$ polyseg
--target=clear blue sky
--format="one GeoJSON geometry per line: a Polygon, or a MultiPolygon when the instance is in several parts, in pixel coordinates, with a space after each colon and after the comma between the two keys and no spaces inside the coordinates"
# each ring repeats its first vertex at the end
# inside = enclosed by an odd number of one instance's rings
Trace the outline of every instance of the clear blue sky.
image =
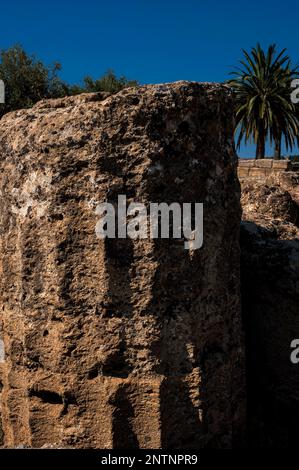
{"type": "MultiPolygon", "coordinates": [[[[72,83],[79,82],[83,76],[88,74],[96,78],[112,67],[117,74],[123,74],[142,83],[152,83],[169,82],[183,79],[199,81],[225,81],[229,72],[241,56],[241,48],[247,49],[259,42],[264,46],[274,42],[281,48],[286,47],[294,62],[299,62],[299,2],[291,1],[285,2],[264,0],[245,2],[233,0],[226,1],[160,0],[143,1],[123,0],[106,1],[98,0],[88,0],[78,2],[67,0],[35,1],[14,0],[1,3],[1,17],[0,48],[6,48],[17,43],[22,44],[27,51],[35,54],[48,64],[58,60],[63,65],[62,78],[72,83]]],[[[251,156],[254,148],[242,146],[241,156],[251,156]]]]}

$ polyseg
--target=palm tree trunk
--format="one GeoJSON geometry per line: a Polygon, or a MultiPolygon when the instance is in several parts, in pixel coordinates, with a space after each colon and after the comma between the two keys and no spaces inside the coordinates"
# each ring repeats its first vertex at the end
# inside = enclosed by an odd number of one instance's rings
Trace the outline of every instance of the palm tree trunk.
{"type": "Polygon", "coordinates": [[[265,132],[264,127],[262,122],[259,127],[259,132],[256,147],[256,159],[263,159],[265,156],[265,132]]]}
{"type": "Polygon", "coordinates": [[[276,138],[278,139],[275,139],[275,148],[274,159],[276,160],[280,160],[281,158],[281,135],[276,138]]]}

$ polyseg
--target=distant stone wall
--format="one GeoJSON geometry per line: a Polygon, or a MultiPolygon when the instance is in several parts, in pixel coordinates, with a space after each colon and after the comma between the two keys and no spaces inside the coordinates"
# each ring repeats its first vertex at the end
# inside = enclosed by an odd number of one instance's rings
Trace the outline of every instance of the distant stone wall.
{"type": "Polygon", "coordinates": [[[263,180],[267,177],[275,173],[287,171],[291,171],[293,169],[292,164],[290,160],[277,160],[266,158],[268,159],[239,159],[238,168],[238,175],[240,180],[248,179],[257,180],[263,180]]]}

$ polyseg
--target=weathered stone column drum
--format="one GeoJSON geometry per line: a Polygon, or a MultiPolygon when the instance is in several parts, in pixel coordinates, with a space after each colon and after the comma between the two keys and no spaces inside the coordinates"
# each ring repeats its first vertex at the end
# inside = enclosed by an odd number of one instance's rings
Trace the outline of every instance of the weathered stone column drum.
{"type": "Polygon", "coordinates": [[[244,425],[244,364],[240,316],[239,271],[239,227],[240,217],[239,186],[236,174],[237,160],[233,144],[233,106],[229,88],[222,84],[177,83],[130,88],[112,96],[88,94],[56,100],[42,101],[32,108],[5,115],[0,122],[0,314],[1,324],[0,335],[4,350],[1,354],[1,414],[4,446],[103,448],[229,448],[241,445],[244,425]],[[150,203],[199,202],[204,204],[203,247],[192,251],[186,250],[182,239],[135,239],[128,238],[100,239],[94,231],[99,218],[95,209],[100,202],[116,202],[119,194],[126,195],[128,202],[150,203]]]}

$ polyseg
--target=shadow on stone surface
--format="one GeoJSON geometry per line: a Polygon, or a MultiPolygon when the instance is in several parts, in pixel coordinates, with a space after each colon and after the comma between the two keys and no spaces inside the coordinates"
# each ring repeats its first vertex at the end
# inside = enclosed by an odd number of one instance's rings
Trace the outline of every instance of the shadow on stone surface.
{"type": "Polygon", "coordinates": [[[241,228],[241,274],[242,296],[242,312],[246,335],[248,406],[248,436],[249,446],[255,448],[293,448],[297,446],[299,412],[299,366],[290,362],[290,344],[292,340],[299,337],[299,317],[298,313],[299,297],[298,281],[299,277],[299,239],[286,240],[273,238],[273,233],[264,227],[252,222],[244,222],[241,228]]]}

